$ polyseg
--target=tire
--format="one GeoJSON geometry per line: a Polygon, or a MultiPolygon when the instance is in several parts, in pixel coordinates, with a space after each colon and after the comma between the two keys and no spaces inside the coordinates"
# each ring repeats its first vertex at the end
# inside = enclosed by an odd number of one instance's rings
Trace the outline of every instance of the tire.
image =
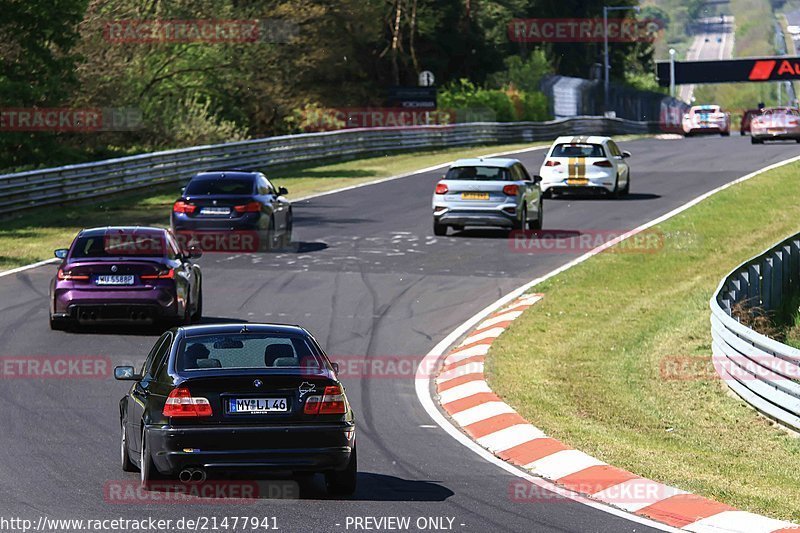
{"type": "Polygon", "coordinates": [[[447,234],[447,226],[443,224],[439,224],[435,220],[433,224],[433,229],[434,235],[439,236],[446,236],[447,234]]]}
{"type": "Polygon", "coordinates": [[[540,198],[539,204],[537,220],[529,222],[528,229],[536,231],[543,229],[543,219],[544,215],[543,208],[543,203],[540,198]]]}
{"type": "Polygon", "coordinates": [[[153,482],[163,478],[158,471],[152,459],[152,455],[151,455],[146,431],[143,430],[142,437],[142,441],[140,459],[140,482],[142,487],[145,488],[149,487],[153,482]]]}
{"type": "Polygon", "coordinates": [[[759,139],[756,138],[751,136],[751,144],[763,144],[763,140],[759,139]]]}
{"type": "Polygon", "coordinates": [[[621,190],[621,195],[627,196],[630,192],[630,172],[629,170],[625,187],[621,190]]]}
{"type": "Polygon", "coordinates": [[[286,249],[290,248],[292,240],[293,226],[293,216],[290,210],[287,216],[286,227],[285,231],[281,238],[281,248],[286,249]]]}
{"type": "Polygon", "coordinates": [[[197,323],[202,320],[203,310],[202,282],[201,281],[198,291],[198,300],[197,305],[195,311],[191,316],[191,323],[197,323]]]}
{"type": "Polygon", "coordinates": [[[121,423],[120,454],[122,470],[126,472],[135,472],[139,470],[131,460],[127,448],[127,433],[125,420],[124,419],[121,423]]]}
{"type": "Polygon", "coordinates": [[[619,187],[619,175],[617,174],[613,190],[609,194],[614,198],[618,198],[621,196],[622,192],[620,188],[619,187]]]}
{"type": "Polygon", "coordinates": [[[355,492],[357,484],[357,451],[355,445],[351,453],[349,462],[343,471],[330,471],[325,473],[325,482],[327,490],[330,495],[341,496],[347,496],[351,495],[355,492]]]}
{"type": "Polygon", "coordinates": [[[726,137],[730,136],[730,131],[725,131],[727,132],[721,132],[721,136],[726,137]]]}
{"type": "Polygon", "coordinates": [[[67,319],[59,318],[55,318],[51,316],[49,319],[49,325],[51,330],[56,331],[65,331],[70,329],[70,321],[67,319]]]}
{"type": "Polygon", "coordinates": [[[512,230],[523,230],[527,229],[528,224],[527,217],[527,206],[523,205],[520,218],[513,221],[512,230]]]}

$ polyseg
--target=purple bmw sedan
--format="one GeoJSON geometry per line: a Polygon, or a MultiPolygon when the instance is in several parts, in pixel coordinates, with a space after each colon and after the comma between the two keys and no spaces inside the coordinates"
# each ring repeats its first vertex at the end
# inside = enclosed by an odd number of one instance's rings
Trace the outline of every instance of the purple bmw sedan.
{"type": "Polygon", "coordinates": [[[202,288],[200,267],[192,261],[202,255],[198,248],[185,249],[168,229],[149,227],[107,227],[81,230],[69,249],[57,249],[54,255],[62,261],[50,285],[50,325],[52,329],[66,329],[74,324],[116,323],[123,322],[150,324],[160,321],[184,324],[199,321],[202,315],[202,288]]]}

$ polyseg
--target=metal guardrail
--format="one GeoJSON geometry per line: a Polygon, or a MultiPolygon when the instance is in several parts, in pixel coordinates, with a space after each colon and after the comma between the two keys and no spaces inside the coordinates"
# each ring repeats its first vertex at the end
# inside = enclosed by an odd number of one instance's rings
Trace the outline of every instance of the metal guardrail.
{"type": "Polygon", "coordinates": [[[350,129],[331,132],[293,135],[159,152],[82,164],[4,175],[0,175],[0,210],[7,213],[45,205],[63,204],[96,197],[111,196],[121,192],[186,181],[196,172],[213,168],[256,168],[268,170],[301,163],[352,158],[391,152],[487,144],[520,143],[551,139],[559,135],[578,134],[600,134],[611,135],[659,132],[658,123],[640,122],[599,117],[575,117],[551,122],[475,123],[405,128],[384,128],[350,129]]]}
{"type": "Polygon", "coordinates": [[[800,431],[800,351],[754,331],[740,323],[733,310],[739,304],[761,312],[772,312],[788,304],[787,298],[800,288],[800,233],[781,242],[757,256],[741,264],[722,281],[710,301],[713,362],[718,374],[736,394],[763,414],[795,430],[800,431]]]}

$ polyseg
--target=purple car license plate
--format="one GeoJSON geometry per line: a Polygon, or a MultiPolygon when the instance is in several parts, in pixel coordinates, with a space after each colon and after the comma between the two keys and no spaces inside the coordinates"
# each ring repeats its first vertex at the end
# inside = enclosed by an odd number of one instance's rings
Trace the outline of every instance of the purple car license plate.
{"type": "Polygon", "coordinates": [[[123,285],[134,285],[134,275],[99,275],[96,279],[96,285],[103,285],[116,286],[123,285]]]}

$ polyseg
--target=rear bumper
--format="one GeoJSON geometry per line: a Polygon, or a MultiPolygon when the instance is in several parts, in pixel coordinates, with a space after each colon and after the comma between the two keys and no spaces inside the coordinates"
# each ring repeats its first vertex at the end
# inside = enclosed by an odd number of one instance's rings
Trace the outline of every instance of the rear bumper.
{"type": "Polygon", "coordinates": [[[786,131],[788,132],[782,133],[751,132],[751,137],[756,139],[763,140],[795,140],[800,139],[800,132],[795,131],[791,132],[786,131]]]}
{"type": "Polygon", "coordinates": [[[719,134],[730,130],[726,127],[721,125],[713,125],[715,126],[693,127],[683,129],[687,135],[706,134],[719,134]]]}
{"type": "Polygon", "coordinates": [[[97,291],[87,291],[76,289],[56,289],[54,297],[53,318],[65,318],[88,322],[135,322],[150,321],[160,318],[176,317],[179,313],[179,306],[175,292],[167,289],[159,289],[128,291],[122,290],[102,295],[97,291]]]}
{"type": "Polygon", "coordinates": [[[185,468],[192,467],[229,471],[233,470],[306,471],[314,472],[343,469],[348,465],[355,438],[354,425],[351,421],[309,425],[197,427],[147,427],[148,437],[154,464],[162,474],[175,475],[185,468]]]}
{"type": "Polygon", "coordinates": [[[515,212],[511,213],[498,209],[474,210],[469,210],[449,209],[440,214],[435,212],[434,217],[435,222],[441,224],[449,226],[482,226],[513,227],[517,219],[516,208],[513,205],[505,207],[513,208],[515,212]]]}

